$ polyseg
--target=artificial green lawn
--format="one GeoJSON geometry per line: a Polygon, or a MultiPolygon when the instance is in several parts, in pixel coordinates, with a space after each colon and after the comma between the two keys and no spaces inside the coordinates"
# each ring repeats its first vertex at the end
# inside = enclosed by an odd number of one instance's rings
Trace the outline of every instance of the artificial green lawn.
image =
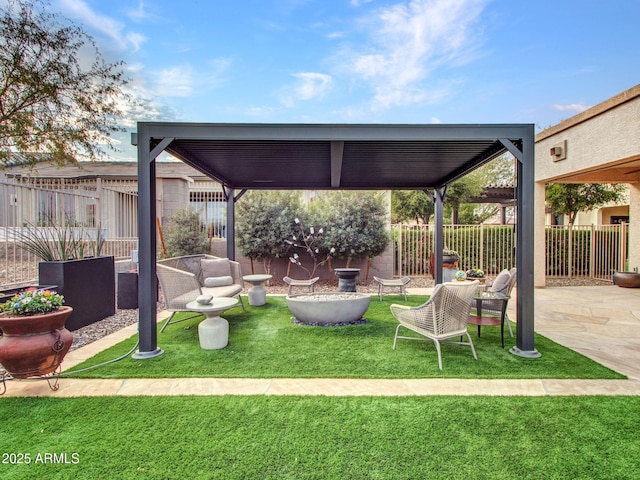
{"type": "MultiPolygon", "coordinates": [[[[469,326],[479,359],[474,361],[469,347],[454,345],[443,346],[443,372],[439,368],[434,343],[400,340],[396,350],[391,349],[397,321],[390,315],[390,303],[421,304],[426,297],[411,296],[406,303],[401,296],[386,296],[382,302],[374,297],[366,314],[367,324],[338,327],[315,327],[293,324],[284,297],[268,297],[267,304],[260,307],[235,308],[223,314],[230,324],[229,345],[221,350],[202,350],[199,345],[197,326],[203,316],[170,326],[162,333],[158,333],[158,345],[166,353],[153,359],[135,360],[130,358],[92,370],[81,372],[77,376],[105,378],[218,377],[271,378],[420,378],[440,377],[463,378],[626,378],[586,358],[539,335],[535,336],[535,344],[542,357],[538,359],[526,359],[509,354],[509,349],[516,341],[505,332],[505,350],[500,347],[500,330],[496,327],[483,327],[482,336],[478,339],[476,326],[469,326]]],[[[134,346],[137,335],[76,366],[76,370],[122,356],[134,346]]]]}
{"type": "Polygon", "coordinates": [[[174,479],[611,479],[640,479],[640,400],[630,397],[331,397],[228,396],[224,397],[121,397],[65,399],[43,398],[0,398],[0,443],[3,453],[29,455],[31,464],[12,464],[7,454],[0,466],[1,479],[142,479],[151,478],[174,479]],[[45,453],[66,454],[67,464],[37,462],[45,453]]]}

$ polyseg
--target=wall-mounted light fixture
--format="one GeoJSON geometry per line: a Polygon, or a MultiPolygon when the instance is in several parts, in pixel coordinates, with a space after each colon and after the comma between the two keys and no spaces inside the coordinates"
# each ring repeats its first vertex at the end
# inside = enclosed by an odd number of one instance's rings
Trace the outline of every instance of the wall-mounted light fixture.
{"type": "Polygon", "coordinates": [[[557,161],[563,160],[567,158],[567,141],[565,140],[557,144],[556,144],[550,148],[550,154],[554,162],[557,161]]]}

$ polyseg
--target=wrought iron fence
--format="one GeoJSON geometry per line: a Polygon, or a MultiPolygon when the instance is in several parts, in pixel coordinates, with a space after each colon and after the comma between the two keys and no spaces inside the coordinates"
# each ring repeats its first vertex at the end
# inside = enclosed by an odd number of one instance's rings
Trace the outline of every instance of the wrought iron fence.
{"type": "Polygon", "coordinates": [[[52,229],[68,229],[73,236],[82,235],[95,239],[99,231],[104,239],[102,254],[118,258],[129,257],[137,244],[137,181],[86,179],[57,179],[34,177],[0,178],[0,285],[6,286],[34,281],[38,277],[37,266],[40,259],[20,247],[20,239],[35,229],[42,232],[52,229]]]}
{"type": "MultiPolygon", "coordinates": [[[[546,275],[552,277],[588,277],[610,281],[613,271],[625,270],[628,248],[628,227],[625,223],[616,225],[562,226],[546,226],[546,275]]],[[[445,248],[457,251],[460,255],[459,267],[463,269],[480,268],[491,275],[515,265],[515,230],[513,226],[493,225],[446,225],[444,229],[444,242],[445,248]]],[[[399,276],[417,276],[432,274],[432,254],[435,240],[433,226],[425,225],[392,225],[392,232],[394,247],[394,273],[399,276]]]]}
{"type": "MultiPolygon", "coordinates": [[[[511,268],[515,263],[514,249],[515,239],[513,226],[461,225],[445,225],[444,230],[444,245],[446,249],[453,250],[459,253],[460,257],[459,267],[462,269],[479,268],[490,274],[494,274],[505,268],[511,268]]],[[[432,268],[435,237],[434,227],[429,225],[392,225],[392,234],[395,248],[394,255],[394,271],[396,275],[420,276],[432,274],[432,268]]]]}
{"type": "MultiPolygon", "coordinates": [[[[63,225],[95,232],[99,229],[106,239],[101,253],[119,258],[128,258],[137,247],[137,182],[125,180],[84,179],[0,178],[0,287],[33,281],[38,277],[37,266],[40,259],[20,248],[16,233],[31,228],[41,229],[63,225]]],[[[609,280],[614,271],[625,270],[628,248],[628,227],[625,223],[617,225],[587,226],[550,226],[546,228],[546,276],[581,276],[609,280]]],[[[460,269],[481,268],[491,275],[515,265],[515,228],[511,225],[449,225],[444,228],[444,247],[460,253],[460,269]]],[[[394,274],[401,276],[417,276],[430,275],[433,268],[431,264],[435,237],[432,225],[392,225],[394,248],[394,274]]],[[[200,211],[203,222],[210,226],[211,237],[225,238],[226,205],[219,185],[203,185],[190,193],[190,203],[200,211]]]]}
{"type": "Polygon", "coordinates": [[[546,226],[546,276],[581,277],[589,277],[598,279],[609,280],[614,272],[625,270],[628,253],[628,225],[623,223],[614,225],[562,226],[546,226]]]}

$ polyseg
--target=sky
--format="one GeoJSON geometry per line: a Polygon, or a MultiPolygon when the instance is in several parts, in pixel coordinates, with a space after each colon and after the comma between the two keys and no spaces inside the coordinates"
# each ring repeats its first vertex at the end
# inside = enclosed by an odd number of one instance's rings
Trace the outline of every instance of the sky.
{"type": "MultiPolygon", "coordinates": [[[[144,101],[147,108],[130,110],[125,124],[134,131],[136,121],[287,123],[391,123],[406,124],[529,123],[539,132],[640,83],[640,0],[171,0],[50,0],[52,9],[83,27],[95,40],[104,57],[110,62],[123,61],[130,94],[144,101]]],[[[113,159],[137,159],[128,137],[120,136],[113,159]]]]}

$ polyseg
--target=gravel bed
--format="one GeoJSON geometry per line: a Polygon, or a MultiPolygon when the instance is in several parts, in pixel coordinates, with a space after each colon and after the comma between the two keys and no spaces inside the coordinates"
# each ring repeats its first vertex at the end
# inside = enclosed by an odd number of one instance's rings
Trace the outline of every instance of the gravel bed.
{"type": "Polygon", "coordinates": [[[330,323],[322,322],[307,322],[299,320],[295,317],[292,317],[292,323],[299,325],[309,326],[332,327],[339,327],[344,326],[359,325],[368,323],[368,321],[364,318],[357,320],[346,322],[334,322],[330,323]]]}
{"type": "Polygon", "coordinates": [[[137,323],[138,319],[138,309],[122,309],[116,311],[115,315],[107,317],[102,320],[81,328],[72,332],[74,339],[72,346],[70,350],[71,351],[86,345],[128,326],[137,323]]]}

